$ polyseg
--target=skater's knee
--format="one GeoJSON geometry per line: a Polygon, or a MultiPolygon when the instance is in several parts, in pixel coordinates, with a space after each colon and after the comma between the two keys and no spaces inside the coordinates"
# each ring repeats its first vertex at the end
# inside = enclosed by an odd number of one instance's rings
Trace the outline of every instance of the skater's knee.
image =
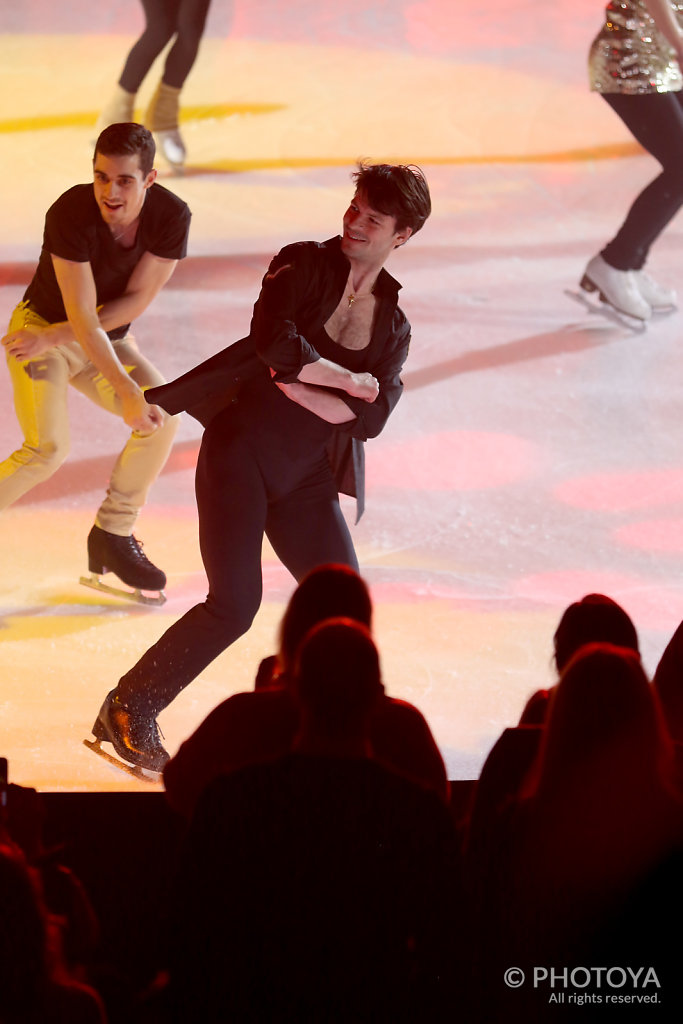
{"type": "Polygon", "coordinates": [[[154,54],[154,59],[158,56],[171,39],[176,34],[176,21],[171,12],[162,10],[157,16],[153,25],[147,25],[138,42],[140,49],[154,54]]]}
{"type": "Polygon", "coordinates": [[[46,480],[58,470],[67,457],[69,449],[67,445],[54,443],[46,443],[35,445],[25,443],[14,455],[14,461],[30,470],[37,481],[46,480]]]}
{"type": "Polygon", "coordinates": [[[233,607],[230,614],[224,617],[224,621],[227,628],[227,632],[231,635],[241,636],[247,633],[251,627],[256,614],[257,609],[246,609],[233,607]]]}
{"type": "Polygon", "coordinates": [[[236,637],[244,635],[250,629],[259,607],[261,600],[250,600],[244,595],[231,594],[221,595],[210,593],[205,604],[206,610],[217,624],[219,630],[229,637],[231,643],[236,637]]]}
{"type": "Polygon", "coordinates": [[[208,2],[202,10],[190,9],[180,12],[177,21],[177,33],[175,46],[190,55],[197,52],[205,27],[208,8],[208,2]]]}
{"type": "Polygon", "coordinates": [[[157,442],[163,446],[170,446],[174,439],[180,423],[180,415],[172,416],[163,411],[163,417],[160,424],[157,427],[152,436],[156,438],[157,442]]]}

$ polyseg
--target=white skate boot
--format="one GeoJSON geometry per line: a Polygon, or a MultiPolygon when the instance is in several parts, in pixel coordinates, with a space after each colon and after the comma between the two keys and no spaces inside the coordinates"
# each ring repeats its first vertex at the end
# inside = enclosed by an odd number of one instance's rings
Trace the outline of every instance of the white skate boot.
{"type": "Polygon", "coordinates": [[[176,173],[182,172],[187,156],[186,148],[178,129],[159,131],[155,133],[155,137],[159,150],[176,173]]]}
{"type": "Polygon", "coordinates": [[[644,270],[633,272],[638,289],[643,299],[647,302],[654,312],[667,312],[677,309],[677,295],[675,290],[662,285],[649,276],[644,270]]]}
{"type": "Polygon", "coordinates": [[[609,305],[618,312],[640,321],[645,321],[651,318],[652,308],[640,292],[636,278],[636,271],[619,270],[611,266],[598,254],[588,264],[579,286],[586,292],[598,292],[601,301],[609,305]]]}
{"type": "Polygon", "coordinates": [[[154,92],[144,117],[144,124],[153,134],[159,150],[176,173],[182,173],[186,159],[186,149],[179,131],[180,89],[168,85],[161,81],[154,92]]]}

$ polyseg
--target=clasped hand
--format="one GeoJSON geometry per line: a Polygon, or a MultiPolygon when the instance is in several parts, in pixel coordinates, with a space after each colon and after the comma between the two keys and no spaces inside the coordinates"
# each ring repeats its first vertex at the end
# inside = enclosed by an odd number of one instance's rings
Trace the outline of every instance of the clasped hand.
{"type": "Polygon", "coordinates": [[[351,395],[369,403],[374,402],[378,396],[379,392],[379,384],[376,378],[368,372],[352,373],[352,381],[350,385],[346,390],[351,395]]]}

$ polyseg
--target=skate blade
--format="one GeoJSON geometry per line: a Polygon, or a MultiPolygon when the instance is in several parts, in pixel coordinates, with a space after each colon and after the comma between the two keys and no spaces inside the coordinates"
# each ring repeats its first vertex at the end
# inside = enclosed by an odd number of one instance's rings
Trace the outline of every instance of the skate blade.
{"type": "Polygon", "coordinates": [[[83,742],[86,747],[99,756],[109,764],[144,782],[153,783],[161,781],[161,774],[135,765],[130,764],[104,750],[101,746],[101,741],[96,739],[92,740],[84,739],[83,742]]]}
{"type": "Polygon", "coordinates": [[[115,596],[130,600],[143,605],[160,606],[166,603],[167,599],[163,591],[159,591],[158,596],[150,596],[144,593],[138,588],[133,591],[128,591],[118,588],[110,586],[102,582],[97,574],[93,573],[89,576],[82,576],[78,579],[80,584],[95,590],[115,596]]]}
{"type": "Polygon", "coordinates": [[[582,305],[589,312],[603,317],[613,323],[629,329],[634,333],[640,334],[647,331],[647,322],[631,316],[618,310],[602,299],[598,302],[591,301],[582,291],[575,291],[571,289],[564,289],[565,295],[582,305]]]}

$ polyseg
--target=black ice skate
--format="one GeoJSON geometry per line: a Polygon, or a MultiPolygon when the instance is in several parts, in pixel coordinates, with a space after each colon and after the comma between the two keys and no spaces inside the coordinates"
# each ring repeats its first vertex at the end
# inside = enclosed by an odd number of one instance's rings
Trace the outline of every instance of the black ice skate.
{"type": "Polygon", "coordinates": [[[81,576],[79,582],[84,585],[100,591],[148,605],[162,605],[166,600],[163,590],[166,584],[166,575],[149,561],[142,550],[142,546],[134,536],[118,536],[105,531],[94,525],[90,531],[87,541],[90,577],[81,576]],[[107,572],[112,572],[125,584],[134,590],[129,591],[104,584],[99,577],[107,572]],[[150,596],[142,591],[157,591],[156,595],[150,596]]]}
{"type": "Polygon", "coordinates": [[[161,734],[155,719],[142,716],[120,701],[114,689],[107,695],[92,729],[95,740],[83,740],[86,746],[109,763],[144,781],[156,781],[170,757],[161,742],[161,734]],[[102,749],[101,742],[111,742],[118,757],[102,749]]]}

